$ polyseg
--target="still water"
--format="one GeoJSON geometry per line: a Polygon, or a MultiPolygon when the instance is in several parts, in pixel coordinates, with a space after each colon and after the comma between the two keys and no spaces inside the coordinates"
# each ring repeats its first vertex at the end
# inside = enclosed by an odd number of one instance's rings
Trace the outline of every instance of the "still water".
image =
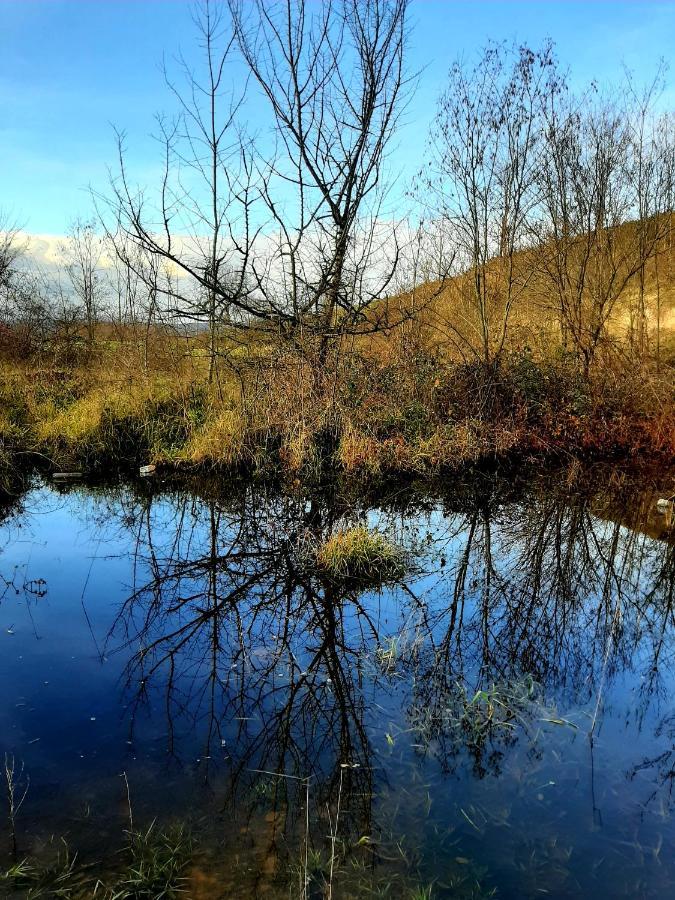
{"type": "MultiPolygon", "coordinates": [[[[186,872],[186,896],[198,898],[308,897],[569,898],[675,898],[675,527],[655,510],[655,498],[672,490],[675,473],[637,476],[603,468],[552,472],[521,479],[482,475],[420,491],[407,487],[368,501],[330,493],[308,497],[255,486],[193,485],[191,489],[145,484],[101,488],[36,486],[4,512],[0,530],[0,750],[23,766],[27,796],[15,822],[19,855],[48,856],[63,837],[83,862],[106,872],[122,845],[131,812],[135,827],[186,821],[195,837],[195,859],[186,872]],[[317,548],[330,534],[360,522],[379,530],[405,549],[410,569],[403,581],[376,588],[329,579],[313,565],[317,548]]],[[[9,825],[2,821],[2,866],[8,864],[11,846],[9,825]]]]}

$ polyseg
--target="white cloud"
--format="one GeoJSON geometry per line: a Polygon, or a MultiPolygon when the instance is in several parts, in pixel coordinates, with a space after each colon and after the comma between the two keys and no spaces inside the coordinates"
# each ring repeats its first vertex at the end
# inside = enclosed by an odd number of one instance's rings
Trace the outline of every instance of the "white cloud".
{"type": "Polygon", "coordinates": [[[62,247],[67,241],[64,235],[44,234],[32,234],[21,232],[17,239],[25,244],[25,255],[42,267],[49,268],[56,268],[64,262],[62,247]]]}

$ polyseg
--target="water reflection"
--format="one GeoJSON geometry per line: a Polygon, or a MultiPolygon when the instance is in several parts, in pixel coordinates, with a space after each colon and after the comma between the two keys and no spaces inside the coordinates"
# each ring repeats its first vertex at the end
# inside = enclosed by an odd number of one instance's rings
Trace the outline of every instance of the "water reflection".
{"type": "Polygon", "coordinates": [[[144,574],[120,610],[108,636],[107,653],[132,650],[125,669],[125,686],[134,698],[130,710],[132,736],[139,708],[147,704],[155,681],[159,682],[167,723],[167,752],[178,755],[181,731],[201,734],[201,775],[205,779],[224,764],[228,771],[229,803],[240,801],[238,792],[251,793],[251,785],[270,783],[277,830],[291,830],[306,813],[303,802],[309,778],[314,809],[331,808],[340,789],[349,797],[350,817],[361,834],[371,833],[374,755],[366,724],[377,676],[368,658],[382,628],[380,603],[364,603],[358,593],[321,576],[313,564],[314,551],[339,521],[319,505],[285,498],[270,501],[248,490],[226,508],[216,501],[196,502],[192,497],[175,497],[168,520],[164,503],[155,517],[152,497],[125,511],[126,521],[135,533],[135,566],[144,574]],[[284,774],[285,779],[251,777],[270,773],[284,774]]]}
{"type": "MultiPolygon", "coordinates": [[[[485,476],[425,498],[405,490],[371,504],[321,497],[284,496],[250,485],[226,495],[120,489],[101,493],[85,514],[104,550],[123,546],[129,585],[122,600],[109,603],[104,632],[95,636],[100,655],[118,671],[126,741],[139,761],[150,738],[164,742],[163,769],[192,773],[226,818],[234,815],[258,853],[257,889],[279,875],[281,863],[301,860],[311,844],[316,885],[325,879],[329,854],[351,869],[335,896],[367,872],[411,872],[435,884],[436,896],[482,896],[495,886],[503,897],[553,896],[662,896],[674,887],[672,802],[675,724],[672,705],[675,544],[667,524],[653,517],[654,491],[622,475],[574,472],[570,477],[536,477],[525,485],[485,476]],[[369,590],[328,577],[314,565],[316,549],[336,530],[359,521],[383,530],[408,550],[414,567],[400,583],[369,590]]],[[[87,591],[105,588],[93,578],[87,591]]]]}

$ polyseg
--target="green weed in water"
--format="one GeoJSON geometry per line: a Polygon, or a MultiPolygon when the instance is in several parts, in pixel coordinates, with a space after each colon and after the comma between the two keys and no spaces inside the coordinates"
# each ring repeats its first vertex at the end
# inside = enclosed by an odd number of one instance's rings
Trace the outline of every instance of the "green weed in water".
{"type": "Polygon", "coordinates": [[[394,670],[399,654],[398,643],[398,639],[394,636],[385,639],[381,645],[376,648],[376,657],[383,671],[388,672],[394,670]]]}
{"type": "Polygon", "coordinates": [[[113,887],[109,888],[103,895],[106,900],[160,900],[175,897],[182,893],[185,885],[183,873],[191,857],[191,841],[185,829],[179,826],[166,832],[157,832],[153,822],[146,831],[130,831],[127,852],[129,859],[128,868],[113,887]]]}
{"type": "Polygon", "coordinates": [[[72,854],[65,842],[52,863],[44,864],[28,859],[16,863],[0,875],[0,891],[3,896],[24,900],[109,900],[169,900],[183,894],[186,882],[183,873],[191,858],[192,846],[186,830],[181,826],[165,832],[156,830],[154,823],[145,831],[129,831],[124,869],[112,878],[112,884],[92,878],[88,868],[78,864],[76,855],[72,854]]]}
{"type": "Polygon", "coordinates": [[[15,863],[0,876],[0,889],[8,891],[3,896],[22,898],[26,900],[40,900],[48,898],[54,900],[82,900],[86,897],[91,897],[93,888],[85,870],[77,865],[77,856],[72,854],[65,842],[52,863],[41,866],[28,859],[15,863]]]}

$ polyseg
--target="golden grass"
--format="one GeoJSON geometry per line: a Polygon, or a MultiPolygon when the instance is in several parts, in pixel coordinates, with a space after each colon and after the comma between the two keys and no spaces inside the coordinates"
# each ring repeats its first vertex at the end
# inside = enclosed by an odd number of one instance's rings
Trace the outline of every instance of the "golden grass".
{"type": "Polygon", "coordinates": [[[321,545],[316,554],[316,559],[319,569],[336,578],[352,579],[373,584],[383,583],[400,579],[405,573],[405,558],[402,549],[388,540],[383,534],[363,526],[359,526],[337,532],[321,545]]]}
{"type": "Polygon", "coordinates": [[[217,462],[222,465],[235,467],[244,464],[247,458],[246,447],[247,422],[240,409],[224,409],[219,411],[200,428],[196,430],[186,445],[183,457],[194,464],[207,465],[217,462]]]}
{"type": "Polygon", "coordinates": [[[641,452],[666,452],[675,447],[675,395],[671,377],[645,372],[607,371],[586,381],[566,363],[539,363],[529,356],[506,357],[490,404],[483,403],[485,373],[478,367],[463,367],[429,356],[421,370],[404,358],[378,363],[359,356],[347,357],[325,386],[307,384],[305,362],[286,366],[291,377],[281,378],[267,365],[261,374],[253,369],[244,384],[223,374],[218,386],[208,386],[203,378],[168,372],[115,379],[101,370],[75,373],[69,378],[39,376],[28,368],[7,370],[0,387],[0,443],[5,459],[14,450],[39,453],[59,469],[74,466],[87,472],[123,469],[146,463],[269,470],[271,466],[294,476],[317,477],[335,470],[372,477],[401,473],[424,474],[519,452],[629,452],[632,444],[641,452]]]}
{"type": "MultiPolygon", "coordinates": [[[[393,320],[404,311],[415,310],[415,329],[424,345],[456,360],[481,349],[481,327],[473,294],[472,272],[465,272],[448,278],[444,283],[436,282],[428,283],[386,301],[393,320]]],[[[550,249],[546,244],[517,252],[513,259],[514,302],[511,310],[505,347],[512,352],[528,345],[540,359],[557,351],[561,341],[554,286],[547,271],[546,257],[550,249]]],[[[649,351],[654,354],[658,340],[666,345],[675,333],[675,264],[672,235],[675,225],[675,214],[671,214],[670,231],[666,219],[659,225],[662,235],[657,244],[657,251],[645,264],[643,291],[649,351]]],[[[637,276],[633,274],[613,307],[605,325],[607,342],[623,347],[628,344],[631,319],[635,314],[639,288],[637,276]]],[[[498,340],[506,301],[505,258],[495,257],[487,263],[485,277],[490,285],[487,316],[493,336],[498,340]]],[[[612,229],[618,257],[634,261],[637,250],[636,222],[627,222],[612,229]]],[[[390,334],[377,336],[372,343],[374,352],[383,357],[391,353],[392,345],[399,337],[395,329],[390,334]]],[[[619,265],[617,281],[621,281],[623,271],[619,265]]]]}

